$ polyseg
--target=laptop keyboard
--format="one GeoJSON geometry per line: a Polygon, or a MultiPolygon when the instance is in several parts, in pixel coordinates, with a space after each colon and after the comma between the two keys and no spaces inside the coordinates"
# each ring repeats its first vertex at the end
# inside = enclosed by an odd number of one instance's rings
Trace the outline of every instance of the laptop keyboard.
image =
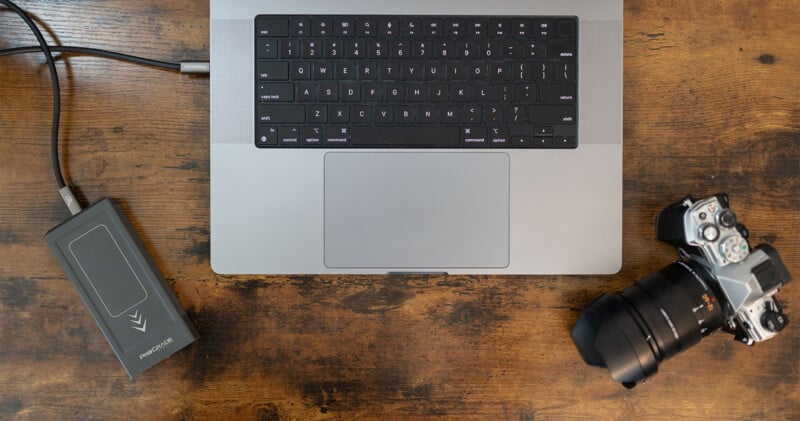
{"type": "Polygon", "coordinates": [[[313,147],[388,148],[577,148],[577,86],[578,18],[558,16],[503,17],[479,16],[311,16],[259,15],[255,20],[255,145],[260,148],[313,147]]]}

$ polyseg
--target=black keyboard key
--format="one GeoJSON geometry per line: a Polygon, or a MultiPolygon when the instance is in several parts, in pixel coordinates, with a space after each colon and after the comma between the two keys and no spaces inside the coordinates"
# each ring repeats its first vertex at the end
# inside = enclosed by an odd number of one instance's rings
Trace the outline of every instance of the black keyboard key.
{"type": "Polygon", "coordinates": [[[289,80],[289,67],[287,62],[259,61],[257,65],[257,75],[259,80],[289,80]]]}
{"type": "Polygon", "coordinates": [[[468,126],[460,128],[460,141],[463,146],[487,146],[489,143],[487,136],[486,129],[482,126],[468,126]]]}
{"type": "Polygon", "coordinates": [[[362,85],[362,102],[379,102],[383,100],[384,85],[376,83],[366,83],[362,85]]]}
{"type": "Polygon", "coordinates": [[[297,126],[283,126],[279,128],[278,137],[280,144],[300,144],[300,128],[297,126]]]}
{"type": "Polygon", "coordinates": [[[335,73],[335,67],[333,62],[323,61],[316,61],[314,67],[314,79],[319,80],[333,80],[335,73]]]}
{"type": "Polygon", "coordinates": [[[278,144],[278,128],[274,126],[259,125],[257,132],[256,146],[261,147],[276,145],[278,144]]]}
{"type": "Polygon", "coordinates": [[[338,61],[336,67],[336,79],[341,80],[356,80],[358,73],[358,66],[353,62],[348,62],[338,61]]]}
{"type": "Polygon", "coordinates": [[[351,37],[355,36],[355,19],[349,18],[339,18],[335,20],[335,28],[334,33],[336,37],[351,37]]]}
{"type": "Polygon", "coordinates": [[[536,103],[536,86],[532,84],[525,84],[523,85],[517,85],[515,95],[515,100],[519,103],[536,103]]]}
{"type": "Polygon", "coordinates": [[[511,27],[509,19],[492,19],[490,22],[490,30],[489,34],[491,38],[498,39],[502,39],[508,37],[510,33],[511,27]]]}
{"type": "Polygon", "coordinates": [[[577,147],[577,142],[575,136],[558,136],[554,138],[554,146],[560,148],[573,148],[577,147]]]}
{"type": "Polygon", "coordinates": [[[397,59],[407,59],[411,57],[411,44],[407,41],[395,41],[390,44],[390,57],[397,59]]]}
{"type": "Polygon", "coordinates": [[[511,32],[512,36],[516,38],[527,39],[531,36],[532,32],[532,24],[531,20],[527,19],[513,19],[512,21],[511,32]]]}
{"type": "Polygon", "coordinates": [[[394,81],[402,79],[402,70],[400,64],[396,62],[384,62],[380,64],[380,76],[383,81],[394,81]]]}
{"type": "Polygon", "coordinates": [[[319,100],[326,102],[333,102],[339,100],[339,84],[335,82],[319,82],[319,100]]]}
{"type": "Polygon", "coordinates": [[[406,105],[400,105],[395,108],[395,123],[402,124],[410,124],[416,122],[416,111],[415,107],[406,105]]]}
{"type": "Polygon", "coordinates": [[[498,147],[502,147],[509,146],[511,142],[510,138],[508,135],[508,131],[505,127],[497,126],[490,126],[487,132],[487,137],[488,143],[492,146],[498,147]]]}
{"type": "Polygon", "coordinates": [[[281,104],[279,105],[258,105],[258,121],[264,123],[305,123],[305,105],[293,104],[281,104]]]}
{"type": "Polygon", "coordinates": [[[408,102],[422,102],[427,101],[428,96],[426,87],[422,84],[411,84],[406,86],[406,98],[408,102]]]}
{"type": "Polygon", "coordinates": [[[540,101],[543,103],[574,103],[575,99],[575,85],[548,85],[540,85],[540,101]]]}
{"type": "Polygon", "coordinates": [[[310,80],[312,77],[311,62],[292,62],[290,65],[290,73],[291,79],[296,80],[310,80]]]}
{"type": "Polygon", "coordinates": [[[422,33],[422,18],[405,18],[401,20],[402,30],[401,29],[402,36],[412,38],[420,36],[422,33]]]}
{"type": "Polygon", "coordinates": [[[350,119],[352,123],[361,124],[371,123],[372,120],[370,112],[370,107],[366,105],[351,105],[350,119]]]}
{"type": "Polygon", "coordinates": [[[436,103],[442,103],[448,101],[448,88],[446,84],[438,83],[436,84],[426,84],[429,88],[429,101],[436,103]]]}
{"type": "Polygon", "coordinates": [[[460,114],[459,107],[455,106],[448,105],[440,108],[440,120],[442,123],[453,124],[460,122],[460,114]]]}
{"type": "Polygon", "coordinates": [[[398,18],[380,18],[379,21],[379,33],[381,37],[390,38],[394,38],[400,36],[401,30],[400,23],[398,18]]]}
{"type": "Polygon", "coordinates": [[[460,38],[466,35],[466,20],[459,18],[454,18],[446,20],[447,30],[447,36],[454,38],[460,38]]]}
{"type": "Polygon", "coordinates": [[[494,124],[500,124],[504,123],[503,118],[502,106],[493,105],[485,106],[486,122],[494,124]]]}
{"type": "Polygon", "coordinates": [[[553,138],[551,137],[533,137],[532,141],[532,145],[536,147],[543,148],[553,147],[554,143],[553,142],[553,138]]]}
{"type": "Polygon", "coordinates": [[[296,97],[298,101],[303,102],[310,102],[317,101],[317,93],[318,85],[315,83],[297,83],[296,97]]]}
{"type": "Polygon", "coordinates": [[[325,40],[323,43],[323,54],[326,59],[334,59],[343,58],[344,54],[343,42],[339,40],[325,40]]]}
{"type": "Polygon", "coordinates": [[[360,37],[375,37],[377,34],[377,18],[360,18],[356,20],[357,30],[357,35],[360,37]]]}
{"type": "Polygon", "coordinates": [[[511,136],[511,145],[517,147],[528,147],[532,145],[531,137],[529,136],[525,136],[513,135],[515,136],[511,136]]]}
{"type": "Polygon", "coordinates": [[[323,128],[320,126],[305,126],[301,128],[301,140],[302,144],[312,146],[318,146],[323,144],[323,128]]]}
{"type": "Polygon", "coordinates": [[[472,38],[480,39],[486,37],[488,33],[488,21],[484,19],[469,19],[467,23],[467,31],[468,35],[472,38]]]}
{"type": "Polygon", "coordinates": [[[418,108],[418,112],[417,116],[420,124],[433,124],[439,122],[439,113],[435,106],[429,105],[423,105],[418,108]]]}
{"type": "Polygon", "coordinates": [[[389,49],[389,45],[388,41],[382,40],[376,40],[370,41],[367,45],[367,57],[371,59],[388,59],[390,56],[389,49]]]}
{"type": "Polygon", "coordinates": [[[296,40],[286,39],[288,40],[279,40],[280,50],[280,58],[285,59],[300,58],[300,53],[299,42],[296,40]]]}
{"type": "Polygon", "coordinates": [[[294,101],[295,88],[293,83],[264,83],[259,85],[259,102],[289,102],[294,101]]]}
{"type": "Polygon", "coordinates": [[[423,34],[427,37],[432,38],[436,38],[445,36],[446,31],[444,25],[444,20],[441,18],[423,18],[423,34]]]}
{"type": "Polygon", "coordinates": [[[522,124],[526,122],[526,108],[522,106],[518,105],[506,105],[504,111],[505,119],[506,123],[511,124],[522,124]]]}
{"type": "Polygon", "coordinates": [[[456,102],[461,103],[468,102],[472,99],[471,90],[471,86],[464,84],[450,84],[450,90],[449,97],[451,102],[456,102]]]}
{"type": "Polygon", "coordinates": [[[576,83],[576,74],[575,63],[569,62],[564,62],[562,63],[558,63],[554,65],[554,70],[555,80],[559,82],[576,83]]]}
{"type": "Polygon", "coordinates": [[[367,42],[360,40],[349,40],[345,42],[345,57],[349,59],[359,59],[367,57],[367,42]]]}
{"type": "Polygon", "coordinates": [[[557,36],[560,38],[575,38],[577,30],[576,25],[576,21],[572,19],[559,19],[556,24],[557,26],[557,36]]]}
{"type": "Polygon", "coordinates": [[[533,21],[534,37],[541,39],[548,39],[552,37],[554,33],[553,22],[551,19],[536,19],[533,21]]]}
{"type": "Polygon", "coordinates": [[[535,125],[547,125],[574,124],[575,120],[575,108],[571,106],[534,105],[529,107],[528,121],[535,125]]]}
{"type": "Polygon", "coordinates": [[[327,106],[318,104],[306,105],[306,121],[309,123],[327,123],[327,106]]]}
{"type": "Polygon", "coordinates": [[[344,146],[349,144],[351,135],[351,128],[344,126],[330,126],[323,129],[323,140],[326,145],[331,146],[344,146]]]}
{"type": "Polygon", "coordinates": [[[533,66],[533,80],[539,82],[546,82],[552,80],[553,64],[551,63],[536,62],[533,66]]]}
{"type": "Polygon", "coordinates": [[[345,105],[329,105],[329,121],[332,123],[349,123],[349,106],[345,105]]]}
{"type": "Polygon", "coordinates": [[[333,35],[333,20],[330,18],[315,18],[311,20],[312,28],[312,36],[317,37],[328,37],[333,35]]]}
{"type": "Polygon", "coordinates": [[[256,34],[260,37],[286,37],[289,33],[289,28],[288,19],[284,17],[275,17],[259,16],[256,21],[256,34]]]}
{"type": "Polygon", "coordinates": [[[306,40],[302,42],[302,57],[308,59],[314,59],[323,57],[323,46],[321,40],[306,40]]]}
{"type": "Polygon", "coordinates": [[[556,40],[552,40],[546,45],[547,59],[574,60],[577,55],[576,50],[576,44],[574,40],[558,39],[556,40]]]}
{"type": "Polygon", "coordinates": [[[310,20],[307,18],[291,18],[289,25],[289,32],[291,36],[296,37],[302,37],[311,36],[310,24],[310,20]]]}
{"type": "Polygon", "coordinates": [[[472,124],[470,125],[480,124],[483,122],[482,107],[477,105],[467,105],[462,110],[462,122],[466,124],[472,124]]]}
{"type": "Polygon", "coordinates": [[[405,98],[405,85],[398,83],[392,83],[384,85],[386,86],[385,98],[387,102],[403,102],[405,98]]]}
{"type": "Polygon", "coordinates": [[[340,84],[340,96],[342,101],[347,102],[357,102],[361,100],[361,87],[358,83],[350,82],[340,84]]]}
{"type": "Polygon", "coordinates": [[[372,80],[378,80],[379,76],[379,65],[375,62],[360,62],[358,68],[359,74],[358,79],[363,81],[372,80]]]}
{"type": "Polygon", "coordinates": [[[460,138],[458,127],[446,127],[442,126],[424,127],[395,126],[375,127],[354,126],[351,130],[351,146],[374,147],[380,146],[393,147],[430,147],[445,148],[458,146],[460,138]]]}
{"type": "Polygon", "coordinates": [[[393,123],[394,113],[394,107],[389,105],[377,105],[374,107],[373,120],[374,122],[380,124],[393,123]]]}
{"type": "Polygon", "coordinates": [[[272,39],[261,39],[257,41],[257,59],[274,59],[278,57],[278,40],[272,39]]]}

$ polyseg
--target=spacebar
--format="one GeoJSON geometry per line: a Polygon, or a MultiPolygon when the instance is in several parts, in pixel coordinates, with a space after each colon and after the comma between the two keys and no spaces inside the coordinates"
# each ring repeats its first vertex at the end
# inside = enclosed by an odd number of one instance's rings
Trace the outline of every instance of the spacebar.
{"type": "Polygon", "coordinates": [[[351,146],[376,147],[382,146],[389,147],[439,147],[443,148],[459,146],[459,127],[404,127],[400,126],[382,127],[364,127],[354,126],[351,131],[351,146]]]}

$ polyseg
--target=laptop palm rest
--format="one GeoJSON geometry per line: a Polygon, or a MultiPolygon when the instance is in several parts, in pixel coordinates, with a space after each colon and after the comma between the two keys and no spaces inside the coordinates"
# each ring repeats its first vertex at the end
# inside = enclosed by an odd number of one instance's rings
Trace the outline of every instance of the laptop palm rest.
{"type": "Polygon", "coordinates": [[[332,152],[325,155],[324,218],[324,264],[330,268],[442,269],[451,268],[503,268],[509,265],[509,212],[510,170],[509,157],[506,153],[482,152],[468,153],[424,152],[332,152]]]}

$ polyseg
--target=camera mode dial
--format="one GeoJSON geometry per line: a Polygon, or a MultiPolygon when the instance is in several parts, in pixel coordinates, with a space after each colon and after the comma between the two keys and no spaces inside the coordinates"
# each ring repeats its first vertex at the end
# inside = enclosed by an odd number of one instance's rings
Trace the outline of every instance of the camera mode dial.
{"type": "Polygon", "coordinates": [[[745,239],[738,235],[727,237],[720,245],[720,253],[731,263],[738,263],[744,260],[749,255],[749,247],[745,239]]]}

